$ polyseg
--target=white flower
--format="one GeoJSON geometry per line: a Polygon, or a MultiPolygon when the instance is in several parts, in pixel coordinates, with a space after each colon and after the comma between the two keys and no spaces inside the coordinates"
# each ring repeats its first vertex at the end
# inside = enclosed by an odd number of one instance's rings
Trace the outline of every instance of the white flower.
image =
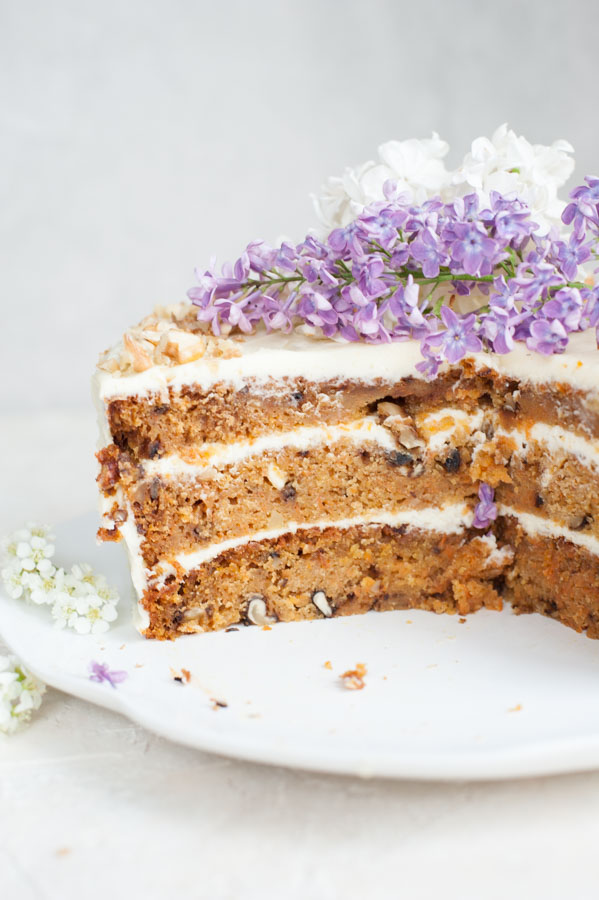
{"type": "Polygon", "coordinates": [[[530,144],[528,140],[508,128],[505,123],[496,130],[491,139],[482,137],[475,140],[460,166],[453,175],[452,181],[459,196],[476,190],[484,203],[488,203],[491,191],[516,195],[529,205],[533,218],[539,225],[539,233],[546,233],[551,226],[561,227],[561,214],[565,204],[558,197],[558,189],[563,186],[574,170],[573,148],[567,141],[557,140],[550,146],[530,144]]]}
{"type": "Polygon", "coordinates": [[[378,147],[378,162],[371,161],[355,168],[347,168],[342,176],[328,178],[319,197],[312,197],[325,234],[334,228],[346,225],[370,203],[384,199],[383,186],[387,180],[395,181],[400,193],[406,193],[416,205],[438,195],[446,202],[476,191],[484,204],[488,204],[491,191],[517,195],[528,204],[541,233],[547,232],[552,225],[561,227],[561,214],[565,205],[556,194],[574,170],[573,148],[567,141],[559,140],[548,146],[531,144],[523,137],[519,137],[504,124],[497,129],[491,138],[481,137],[474,140],[462,163],[453,171],[447,170],[443,161],[450,147],[434,133],[430,139],[420,140],[390,141],[378,147]]]}
{"type": "Polygon", "coordinates": [[[9,733],[15,732],[19,726],[29,721],[32,711],[40,707],[45,686],[40,682],[13,656],[0,656],[0,732],[9,733]]]}
{"type": "Polygon", "coordinates": [[[6,590],[9,596],[14,599],[19,599],[24,596],[26,596],[27,586],[25,579],[28,573],[24,572],[20,567],[13,565],[9,565],[1,571],[1,576],[6,590]]]}
{"type": "Polygon", "coordinates": [[[118,593],[107,584],[104,577],[93,572],[92,567],[84,563],[74,565],[69,573],[50,562],[55,550],[52,536],[47,527],[30,524],[26,528],[20,529],[3,542],[4,553],[7,557],[7,566],[0,571],[7,593],[14,599],[27,599],[38,605],[49,605],[58,627],[69,627],[81,634],[106,632],[117,616],[118,593]]]}
{"type": "Polygon", "coordinates": [[[58,627],[68,627],[80,634],[98,634],[106,632],[117,616],[118,593],[110,588],[102,575],[95,574],[88,564],[73,565],[70,573],[66,575],[52,596],[52,614],[58,627]]]}
{"type": "Polygon", "coordinates": [[[43,574],[36,572],[25,572],[23,576],[23,580],[29,593],[29,597],[35,604],[40,605],[52,603],[52,594],[57,588],[57,583],[64,575],[64,570],[60,569],[58,570],[52,565],[49,570],[43,574]]]}
{"type": "Polygon", "coordinates": [[[30,522],[25,528],[17,530],[7,539],[2,542],[3,554],[7,557],[10,567],[26,572],[37,572],[45,576],[52,575],[54,569],[51,559],[56,551],[53,543],[54,537],[47,526],[41,526],[30,522]]]}
{"type": "Polygon", "coordinates": [[[378,162],[370,161],[356,168],[346,168],[342,177],[330,177],[323,188],[322,196],[312,198],[319,218],[327,231],[348,224],[369,203],[383,199],[383,187],[386,181],[390,180],[396,183],[400,192],[408,194],[413,202],[420,203],[429,197],[441,193],[450,180],[451,174],[446,170],[443,160],[450,146],[434,132],[430,139],[411,139],[403,141],[389,141],[378,148],[378,162]]]}

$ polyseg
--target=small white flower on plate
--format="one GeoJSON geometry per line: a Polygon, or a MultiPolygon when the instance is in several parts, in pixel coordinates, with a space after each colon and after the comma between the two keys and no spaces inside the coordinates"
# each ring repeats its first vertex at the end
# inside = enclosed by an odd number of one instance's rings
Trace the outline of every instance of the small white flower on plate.
{"type": "Polygon", "coordinates": [[[48,527],[30,524],[14,533],[1,544],[8,564],[0,571],[7,592],[11,598],[29,600],[38,605],[48,605],[58,627],[68,627],[81,634],[98,634],[107,631],[117,616],[118,593],[110,587],[103,576],[95,573],[89,564],[75,564],[69,572],[54,566],[52,560],[55,550],[53,538],[48,527]]]}
{"type": "Polygon", "coordinates": [[[51,577],[56,572],[51,560],[55,552],[54,537],[47,526],[41,526],[30,522],[27,527],[17,530],[7,539],[2,542],[3,555],[7,558],[8,566],[2,573],[3,580],[10,595],[16,599],[24,594],[24,590],[17,594],[19,578],[22,587],[24,584],[23,573],[37,573],[45,578],[51,577]]]}
{"type": "Polygon", "coordinates": [[[68,627],[80,634],[98,634],[106,632],[117,616],[118,593],[110,588],[102,575],[95,574],[88,564],[73,565],[70,573],[66,574],[61,585],[52,595],[52,614],[58,627],[68,627]]]}
{"type": "Polygon", "coordinates": [[[13,565],[9,565],[1,571],[1,576],[6,590],[9,596],[13,599],[19,599],[25,596],[28,589],[25,579],[27,573],[20,567],[13,565]]]}
{"type": "Polygon", "coordinates": [[[40,707],[45,686],[40,682],[13,656],[0,656],[0,731],[9,734],[13,733],[22,725],[28,722],[32,712],[40,707]]]}
{"type": "Polygon", "coordinates": [[[40,605],[52,603],[52,593],[56,588],[56,580],[64,570],[57,570],[53,565],[51,568],[43,574],[36,572],[25,572],[23,575],[23,581],[29,593],[29,597],[35,604],[40,605]]]}

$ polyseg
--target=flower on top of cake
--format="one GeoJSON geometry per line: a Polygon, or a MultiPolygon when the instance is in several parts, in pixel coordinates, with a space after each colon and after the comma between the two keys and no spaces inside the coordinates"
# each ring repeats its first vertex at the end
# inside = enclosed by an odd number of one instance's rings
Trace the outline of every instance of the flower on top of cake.
{"type": "Polygon", "coordinates": [[[599,178],[587,177],[565,206],[556,193],[572,171],[571,146],[561,140],[548,147],[532,144],[502,126],[490,140],[479,137],[459,168],[449,173],[442,164],[447,145],[435,135],[428,141],[391,142],[381,148],[379,163],[369,163],[329,183],[333,187],[318,204],[329,229],[323,238],[311,233],[296,246],[286,241],[273,248],[262,241],[251,241],[235,263],[196,272],[198,284],[187,292],[200,322],[209,325],[214,335],[295,330],[338,341],[387,342],[414,339],[420,341],[423,360],[416,366],[425,378],[435,378],[441,366],[482,351],[507,355],[519,341],[537,353],[548,355],[565,351],[571,333],[599,329],[599,287],[584,265],[594,265],[599,255],[599,178]]]}
{"type": "Polygon", "coordinates": [[[314,206],[325,233],[347,224],[362,212],[368,204],[384,200],[384,184],[391,180],[415,205],[439,197],[446,203],[475,191],[482,205],[489,205],[492,191],[505,195],[516,195],[528,206],[541,234],[545,234],[553,227],[562,228],[561,217],[565,205],[557,193],[574,171],[573,147],[566,140],[556,140],[550,145],[532,144],[503,123],[490,138],[482,136],[475,139],[462,161],[454,170],[447,169],[444,161],[450,146],[435,133],[428,139],[393,140],[378,146],[378,160],[343,170],[343,175],[329,177],[318,196],[313,196],[314,206]]]}
{"type": "Polygon", "coordinates": [[[127,375],[142,372],[156,365],[175,366],[195,361],[202,358],[229,358],[240,355],[239,349],[232,343],[214,336],[198,318],[186,302],[168,306],[159,306],[139,323],[128,330],[116,346],[105,351],[100,356],[97,368],[117,376],[127,375]]]}

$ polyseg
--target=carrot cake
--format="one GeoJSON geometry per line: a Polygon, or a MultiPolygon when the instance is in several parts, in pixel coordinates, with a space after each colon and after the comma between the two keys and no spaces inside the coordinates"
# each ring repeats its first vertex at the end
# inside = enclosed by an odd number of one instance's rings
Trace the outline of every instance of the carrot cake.
{"type": "Polygon", "coordinates": [[[599,296],[585,268],[599,234],[599,180],[587,178],[563,211],[563,230],[542,234],[528,206],[519,198],[492,192],[486,203],[476,192],[448,200],[441,195],[417,202],[387,181],[382,196],[321,238],[310,235],[299,245],[251,243],[234,265],[201,273],[187,303],[157,309],[101,356],[93,382],[101,429],[98,478],[103,514],[99,538],[125,542],[138,601],[139,628],[147,637],[164,638],[249,624],[323,618],[375,610],[417,608],[463,615],[484,607],[499,609],[507,598],[517,612],[541,612],[593,637],[599,636],[599,296]]]}

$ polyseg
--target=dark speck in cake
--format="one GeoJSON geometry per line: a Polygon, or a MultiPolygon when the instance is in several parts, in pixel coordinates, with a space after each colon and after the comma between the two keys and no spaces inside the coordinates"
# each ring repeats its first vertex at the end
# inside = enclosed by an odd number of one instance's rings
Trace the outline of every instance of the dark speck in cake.
{"type": "Polygon", "coordinates": [[[280,491],[281,496],[284,501],[289,501],[295,499],[297,492],[294,486],[288,481],[280,491]]]}
{"type": "Polygon", "coordinates": [[[161,446],[159,440],[155,440],[150,443],[148,449],[148,458],[153,459],[159,455],[161,446]]]}
{"type": "Polygon", "coordinates": [[[448,454],[443,463],[445,470],[449,473],[454,473],[458,471],[460,467],[461,461],[460,453],[457,448],[453,448],[448,454]]]}
{"type": "Polygon", "coordinates": [[[539,494],[537,494],[535,498],[535,507],[539,508],[543,506],[545,501],[544,501],[543,497],[539,494]]]}
{"type": "Polygon", "coordinates": [[[387,458],[390,465],[395,467],[409,464],[413,461],[413,457],[410,453],[403,451],[391,451],[387,454],[387,458]]]}

